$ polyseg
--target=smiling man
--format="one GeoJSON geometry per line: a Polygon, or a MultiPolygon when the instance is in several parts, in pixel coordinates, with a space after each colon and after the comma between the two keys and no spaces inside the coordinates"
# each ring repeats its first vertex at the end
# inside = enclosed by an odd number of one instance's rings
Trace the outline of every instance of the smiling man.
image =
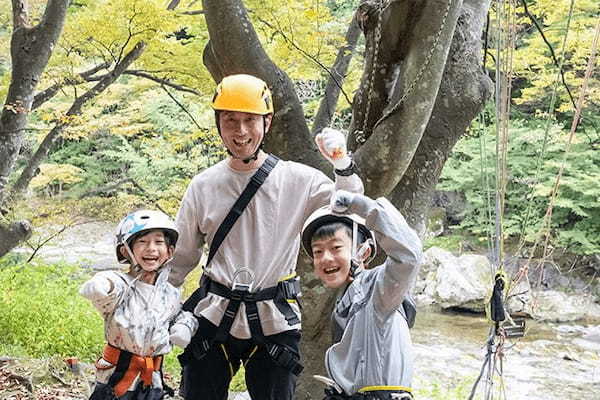
{"type": "Polygon", "coordinates": [[[217,87],[212,103],[218,130],[229,157],[195,176],[185,192],[177,218],[180,239],[172,262],[173,272],[170,279],[177,286],[181,285],[185,277],[199,262],[203,244],[209,242],[213,256],[204,269],[199,288],[184,307],[193,311],[200,324],[198,332],[180,358],[182,365],[182,393],[185,399],[226,400],[229,383],[243,361],[245,367],[247,388],[252,399],[269,400],[292,400],[297,378],[302,369],[299,356],[300,314],[298,306],[299,284],[295,273],[303,222],[315,210],[328,203],[334,188],[363,193],[362,181],[354,172],[354,165],[346,150],[346,140],[341,132],[329,129],[316,136],[320,151],[333,165],[336,177],[335,184],[319,170],[294,162],[281,160],[262,151],[262,145],[273,119],[273,105],[270,91],[265,82],[253,76],[241,74],[225,77],[217,87]],[[237,203],[248,184],[266,177],[244,209],[237,203]],[[225,236],[222,221],[230,219],[233,204],[238,217],[225,236]],[[212,251],[214,243],[218,243],[223,239],[217,251],[212,251]],[[269,166],[268,174],[262,169],[269,166]]]}
{"type": "Polygon", "coordinates": [[[404,306],[409,289],[418,271],[422,256],[421,241],[396,208],[384,198],[374,200],[362,195],[350,193],[340,190],[332,197],[331,205],[315,211],[306,222],[302,234],[302,243],[305,250],[313,260],[315,274],[326,286],[340,291],[332,316],[334,344],[327,350],[325,360],[326,368],[332,381],[326,391],[326,400],[358,399],[365,400],[411,399],[413,363],[412,346],[409,330],[411,306],[404,306]],[[376,241],[388,256],[383,264],[375,268],[365,269],[374,257],[377,248],[376,241]]]}

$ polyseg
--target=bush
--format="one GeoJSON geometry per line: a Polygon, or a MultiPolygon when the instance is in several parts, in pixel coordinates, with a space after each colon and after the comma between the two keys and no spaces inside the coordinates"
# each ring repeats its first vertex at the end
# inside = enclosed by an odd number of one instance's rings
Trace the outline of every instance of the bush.
{"type": "MultiPolygon", "coordinates": [[[[506,239],[515,241],[523,239],[525,243],[532,244],[541,234],[542,223],[557,174],[562,163],[568,135],[567,131],[558,125],[551,126],[546,136],[546,120],[512,121],[507,159],[507,181],[503,230],[506,239]],[[540,154],[545,147],[544,157],[540,158],[540,154]]],[[[590,140],[576,138],[565,161],[565,166],[558,195],[554,204],[551,228],[552,246],[565,248],[576,254],[588,255],[600,253],[600,205],[597,200],[600,196],[600,186],[596,185],[600,178],[600,154],[590,140]]],[[[455,190],[465,193],[470,206],[460,227],[482,239],[493,233],[495,188],[495,126],[480,126],[476,123],[473,130],[476,134],[460,141],[456,146],[451,157],[445,165],[439,187],[444,190],[455,190]]]]}
{"type": "Polygon", "coordinates": [[[0,349],[21,355],[39,358],[55,355],[74,356],[90,361],[96,359],[104,343],[103,324],[100,316],[90,304],[78,294],[79,286],[87,277],[75,267],[62,264],[49,265],[39,264],[24,264],[12,265],[9,260],[0,259],[0,339],[0,349]]]}

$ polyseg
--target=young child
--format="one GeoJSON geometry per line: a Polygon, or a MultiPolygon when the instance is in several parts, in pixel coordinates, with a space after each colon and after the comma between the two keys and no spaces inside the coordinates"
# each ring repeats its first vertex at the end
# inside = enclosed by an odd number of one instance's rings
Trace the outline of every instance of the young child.
{"type": "Polygon", "coordinates": [[[398,210],[384,198],[374,200],[359,194],[354,194],[339,190],[332,196],[331,205],[318,210],[309,217],[304,226],[302,234],[303,247],[314,262],[314,274],[329,288],[341,289],[332,314],[334,344],[326,351],[325,364],[330,379],[325,379],[331,386],[325,390],[326,399],[411,399],[411,384],[413,369],[412,346],[406,314],[402,304],[417,273],[422,256],[422,245],[418,236],[408,225],[398,210]],[[365,269],[376,253],[375,235],[380,246],[387,253],[387,258],[383,264],[375,268],[365,269]]]}
{"type": "Polygon", "coordinates": [[[168,390],[162,380],[162,360],[164,355],[171,351],[172,343],[184,348],[197,328],[197,320],[192,314],[181,310],[180,290],[168,283],[169,269],[163,265],[172,257],[178,237],[174,222],[162,212],[149,210],[140,210],[127,215],[118,225],[116,233],[116,253],[119,263],[130,263],[128,273],[117,271],[101,271],[81,286],[80,293],[92,302],[104,318],[106,344],[102,356],[96,363],[96,386],[89,400],[150,400],[161,399],[168,390]]]}

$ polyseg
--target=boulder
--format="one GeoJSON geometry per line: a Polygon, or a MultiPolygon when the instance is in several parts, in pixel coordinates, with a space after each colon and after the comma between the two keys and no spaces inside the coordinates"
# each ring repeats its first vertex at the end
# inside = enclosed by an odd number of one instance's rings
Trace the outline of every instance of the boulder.
{"type": "Polygon", "coordinates": [[[489,295],[491,289],[490,264],[486,256],[467,254],[457,257],[445,250],[433,246],[424,253],[424,260],[415,287],[415,296],[419,305],[437,305],[444,309],[451,308],[459,308],[477,312],[484,312],[484,303],[489,295]]]}

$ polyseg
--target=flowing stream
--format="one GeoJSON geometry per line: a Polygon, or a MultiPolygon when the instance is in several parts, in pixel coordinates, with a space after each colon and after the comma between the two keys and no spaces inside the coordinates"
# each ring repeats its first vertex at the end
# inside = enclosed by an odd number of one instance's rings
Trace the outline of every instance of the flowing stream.
{"type": "MultiPolygon", "coordinates": [[[[502,365],[503,379],[494,379],[494,387],[499,390],[503,382],[507,400],[573,399],[584,400],[600,399],[600,326],[568,324],[542,323],[528,320],[526,336],[516,341],[505,343],[505,354],[502,365]]],[[[446,313],[421,312],[412,331],[412,336],[416,352],[415,378],[414,385],[418,398],[428,398],[431,394],[426,391],[419,397],[419,387],[437,387],[440,394],[448,393],[448,398],[467,398],[483,364],[487,349],[485,345],[490,327],[489,322],[480,316],[446,313]]],[[[475,398],[482,399],[484,391],[483,377],[475,398]]],[[[496,395],[494,399],[503,398],[496,395]]]]}

